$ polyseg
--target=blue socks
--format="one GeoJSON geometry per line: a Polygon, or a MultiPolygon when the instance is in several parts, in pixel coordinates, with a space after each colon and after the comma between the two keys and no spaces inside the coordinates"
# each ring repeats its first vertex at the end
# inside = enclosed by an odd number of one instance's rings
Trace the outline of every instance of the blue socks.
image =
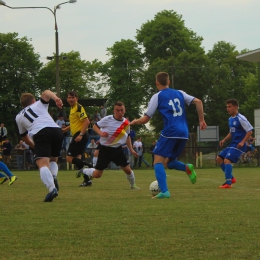
{"type": "Polygon", "coordinates": [[[0,161],[0,170],[1,170],[10,178],[14,176],[10,171],[8,168],[4,163],[0,161]]]}
{"type": "Polygon", "coordinates": [[[168,191],[167,183],[166,178],[166,173],[164,167],[165,166],[161,163],[158,163],[154,165],[155,175],[158,182],[160,188],[163,193],[167,191],[168,191]]]}
{"type": "Polygon", "coordinates": [[[225,171],[226,183],[230,185],[231,185],[231,180],[233,176],[232,177],[232,172],[233,168],[232,164],[226,164],[225,167],[225,171]]]}
{"type": "Polygon", "coordinates": [[[169,169],[174,169],[182,171],[185,171],[186,173],[186,164],[183,163],[179,161],[176,160],[174,161],[169,162],[167,166],[168,166],[169,169]]]}

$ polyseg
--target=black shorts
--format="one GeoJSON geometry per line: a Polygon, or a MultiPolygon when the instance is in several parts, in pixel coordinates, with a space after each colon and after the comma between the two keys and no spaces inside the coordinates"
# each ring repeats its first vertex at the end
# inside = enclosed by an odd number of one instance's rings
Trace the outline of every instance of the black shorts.
{"type": "Polygon", "coordinates": [[[129,163],[124,154],[123,149],[121,146],[116,148],[112,147],[109,147],[101,145],[99,147],[99,153],[97,163],[95,167],[95,169],[99,170],[103,170],[107,168],[108,165],[111,161],[115,163],[118,166],[125,167],[130,164],[129,163]]]}
{"type": "Polygon", "coordinates": [[[75,139],[80,133],[80,131],[79,131],[73,136],[68,149],[67,154],[68,156],[77,157],[79,155],[80,155],[84,154],[86,147],[86,145],[88,141],[88,136],[87,132],[83,135],[81,140],[80,142],[76,142],[75,139]]]}
{"type": "Polygon", "coordinates": [[[33,140],[35,145],[34,150],[34,158],[35,160],[39,158],[46,157],[59,157],[62,146],[63,135],[62,132],[61,128],[50,127],[46,127],[41,130],[36,134],[33,136],[33,140]]]}

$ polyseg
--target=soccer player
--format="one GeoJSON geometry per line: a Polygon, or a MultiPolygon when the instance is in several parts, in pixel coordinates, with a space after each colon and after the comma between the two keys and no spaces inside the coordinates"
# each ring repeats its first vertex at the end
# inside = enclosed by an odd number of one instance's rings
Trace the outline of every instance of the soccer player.
{"type": "Polygon", "coordinates": [[[228,147],[223,150],[219,154],[216,159],[221,168],[224,172],[226,181],[223,185],[219,186],[219,188],[232,188],[231,184],[235,184],[236,180],[232,174],[233,168],[232,164],[237,162],[240,156],[246,151],[247,147],[246,143],[252,134],[253,127],[249,122],[243,115],[238,112],[239,105],[237,99],[226,99],[226,105],[227,111],[230,116],[228,122],[229,128],[229,132],[227,136],[218,144],[222,147],[226,141],[230,140],[231,142],[228,147]]]}
{"type": "MultiPolygon", "coordinates": [[[[81,159],[85,151],[88,140],[88,127],[90,122],[83,106],[78,103],[78,94],[74,91],[70,91],[67,95],[67,101],[71,107],[70,110],[69,119],[70,125],[62,129],[63,132],[70,131],[73,136],[67,152],[66,161],[76,165],[78,169],[82,169],[86,165],[90,167],[90,165],[81,159]]],[[[92,182],[85,176],[85,180],[79,187],[86,186],[91,186],[92,182]]]]}
{"type": "Polygon", "coordinates": [[[156,85],[159,92],[153,95],[150,101],[146,112],[140,119],[134,119],[131,123],[131,125],[138,124],[147,124],[157,109],[163,118],[164,126],[159,139],[153,152],[154,154],[154,165],[155,175],[159,185],[161,192],[152,198],[169,198],[170,194],[167,186],[166,173],[163,165],[166,164],[169,169],[174,169],[186,172],[192,184],[196,183],[196,174],[192,164],[185,164],[177,160],[178,157],[184,148],[188,137],[188,128],[186,116],[185,104],[187,105],[194,104],[196,107],[199,119],[200,130],[204,130],[207,126],[204,117],[203,106],[201,100],[187,94],[183,91],[169,88],[170,83],[168,74],[164,72],[161,72],[156,75],[156,85]]]}
{"type": "Polygon", "coordinates": [[[4,172],[7,175],[5,175],[2,173],[0,173],[0,184],[2,184],[9,179],[9,185],[12,185],[17,179],[17,177],[13,175],[6,165],[2,162],[0,160],[0,170],[4,172]]]}
{"type": "Polygon", "coordinates": [[[36,101],[34,96],[30,93],[23,93],[20,98],[20,102],[23,108],[16,117],[16,122],[18,126],[20,134],[24,142],[34,149],[34,160],[35,160],[40,172],[40,178],[49,191],[44,200],[44,202],[52,202],[53,199],[58,196],[59,185],[57,180],[58,168],[57,162],[61,149],[63,136],[61,129],[53,120],[48,112],[48,108],[50,99],[54,100],[57,106],[61,109],[63,105],[62,100],[49,90],[45,90],[41,95],[40,100],[36,101]]]}
{"type": "Polygon", "coordinates": [[[137,190],[140,189],[136,186],[134,173],[130,167],[128,162],[123,151],[122,145],[126,144],[132,154],[137,157],[137,153],[133,149],[130,136],[129,137],[130,129],[130,122],[124,117],[125,111],[125,106],[123,102],[117,101],[114,105],[114,114],[112,115],[106,116],[97,122],[95,124],[93,128],[100,136],[99,153],[97,163],[95,168],[84,168],[79,171],[76,175],[76,177],[80,177],[83,174],[89,177],[89,179],[96,178],[100,178],[102,175],[104,170],[111,161],[122,168],[122,170],[126,173],[126,177],[130,184],[131,189],[137,190]]]}

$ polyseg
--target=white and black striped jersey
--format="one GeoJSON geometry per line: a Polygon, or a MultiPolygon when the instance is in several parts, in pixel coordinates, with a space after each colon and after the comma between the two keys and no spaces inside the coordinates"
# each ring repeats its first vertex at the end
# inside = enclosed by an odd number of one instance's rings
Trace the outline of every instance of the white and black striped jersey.
{"type": "Polygon", "coordinates": [[[16,117],[16,122],[18,126],[19,132],[21,136],[25,136],[28,133],[29,136],[32,137],[42,129],[46,127],[52,127],[59,128],[59,126],[55,123],[53,119],[48,112],[48,109],[49,103],[41,99],[32,104],[33,105],[28,106],[19,112],[16,117]]]}

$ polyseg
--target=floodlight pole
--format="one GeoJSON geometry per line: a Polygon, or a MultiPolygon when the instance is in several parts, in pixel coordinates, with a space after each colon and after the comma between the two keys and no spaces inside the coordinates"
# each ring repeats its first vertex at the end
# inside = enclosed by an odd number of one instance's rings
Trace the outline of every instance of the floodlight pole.
{"type": "MultiPolygon", "coordinates": [[[[174,65],[172,62],[172,66],[171,69],[172,67],[171,80],[171,87],[174,88],[174,65]]],[[[172,51],[170,48],[167,48],[166,51],[171,53],[171,57],[173,58],[172,51]]]]}
{"type": "Polygon", "coordinates": [[[61,3],[54,7],[54,10],[53,10],[48,7],[13,7],[6,5],[6,3],[4,1],[0,0],[0,7],[1,5],[11,9],[47,9],[53,14],[55,22],[55,44],[56,56],[55,54],[56,62],[56,92],[57,96],[60,96],[60,77],[59,73],[60,69],[59,64],[59,43],[58,30],[56,14],[57,9],[59,9],[61,5],[68,3],[76,3],[77,0],[72,0],[65,2],[61,3]]]}

